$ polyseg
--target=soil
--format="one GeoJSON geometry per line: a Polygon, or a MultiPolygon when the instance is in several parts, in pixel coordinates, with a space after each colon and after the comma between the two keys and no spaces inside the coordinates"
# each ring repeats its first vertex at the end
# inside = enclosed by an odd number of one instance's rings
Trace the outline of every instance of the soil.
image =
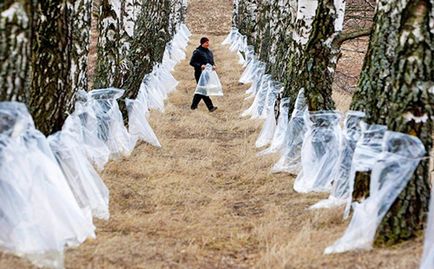
{"type": "MultiPolygon", "coordinates": [[[[254,145],[262,122],[239,117],[242,112],[249,107],[251,100],[245,100],[245,91],[249,86],[237,83],[243,68],[237,63],[238,57],[221,44],[230,28],[232,0],[190,0],[187,22],[193,33],[187,52],[189,57],[203,34],[208,36],[216,59],[217,71],[223,85],[224,97],[211,98],[219,110],[209,113],[202,102],[196,111],[190,110],[190,104],[195,87],[193,72],[186,59],[177,66],[174,75],[180,83],[176,91],[170,96],[164,113],[152,112],[150,121],[163,146],[160,150],[144,143],[137,146],[130,157],[110,163],[101,175],[110,190],[110,206],[111,216],[109,221],[96,221],[97,239],[87,241],[78,248],[68,250],[65,255],[65,268],[349,268],[417,268],[422,253],[422,239],[420,238],[389,248],[375,248],[371,251],[346,253],[337,255],[323,255],[323,250],[343,234],[348,222],[342,220],[342,208],[330,210],[308,211],[307,207],[328,195],[321,194],[297,194],[293,190],[294,177],[284,174],[270,174],[270,170],[278,156],[256,157],[257,150],[254,145]]],[[[19,268],[31,268],[30,264],[9,254],[0,254],[0,269],[19,268]]],[[[333,95],[340,110],[348,110],[351,94],[337,86],[333,95]]],[[[347,55],[342,58],[354,63],[354,68],[360,68],[363,54],[347,55]],[[351,60],[347,57],[360,57],[351,60]]]]}

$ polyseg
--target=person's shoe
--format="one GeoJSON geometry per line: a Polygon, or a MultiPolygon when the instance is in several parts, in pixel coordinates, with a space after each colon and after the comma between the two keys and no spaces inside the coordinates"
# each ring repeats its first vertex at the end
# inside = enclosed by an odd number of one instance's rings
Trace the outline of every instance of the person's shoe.
{"type": "Polygon", "coordinates": [[[198,109],[195,107],[191,107],[191,111],[192,110],[198,109]]]}
{"type": "Polygon", "coordinates": [[[217,108],[217,107],[215,106],[209,110],[209,112],[213,112],[218,109],[217,108]]]}

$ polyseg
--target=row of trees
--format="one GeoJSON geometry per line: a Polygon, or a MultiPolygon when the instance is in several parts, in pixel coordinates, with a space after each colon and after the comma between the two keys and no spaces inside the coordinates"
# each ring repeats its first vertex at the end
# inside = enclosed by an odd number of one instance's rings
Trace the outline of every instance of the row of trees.
{"type": "MultiPolygon", "coordinates": [[[[340,56],[342,43],[348,40],[370,34],[369,45],[357,89],[353,96],[351,109],[366,112],[366,122],[387,125],[389,129],[414,135],[420,138],[429,153],[432,146],[432,127],[434,83],[434,4],[434,0],[394,0],[362,1],[352,0],[347,3],[343,0],[234,0],[233,22],[243,35],[247,35],[249,44],[253,45],[261,60],[267,64],[267,70],[275,79],[284,83],[285,87],[284,95],[294,100],[299,90],[304,89],[310,111],[336,109],[332,97],[332,87],[336,66],[340,56]],[[364,29],[343,29],[345,8],[346,4],[352,10],[360,13],[375,8],[375,15],[371,26],[364,29]]],[[[394,204],[378,229],[377,242],[394,243],[413,237],[422,229],[425,221],[430,193],[429,170],[429,161],[426,159],[421,161],[409,184],[394,204]]],[[[358,174],[354,193],[368,195],[369,185],[369,174],[358,174]]]]}
{"type": "Polygon", "coordinates": [[[151,70],[154,64],[161,61],[166,43],[171,39],[177,24],[184,19],[186,4],[185,0],[52,0],[37,1],[33,0],[7,0],[0,3],[0,60],[0,101],[20,101],[27,104],[37,126],[44,134],[50,134],[60,129],[73,104],[74,93],[80,89],[89,90],[89,81],[97,88],[106,87],[117,87],[125,89],[127,97],[136,98],[143,76],[151,70]],[[97,6],[97,54],[96,71],[92,77],[88,77],[89,61],[89,48],[91,41],[92,6],[97,6]]]}

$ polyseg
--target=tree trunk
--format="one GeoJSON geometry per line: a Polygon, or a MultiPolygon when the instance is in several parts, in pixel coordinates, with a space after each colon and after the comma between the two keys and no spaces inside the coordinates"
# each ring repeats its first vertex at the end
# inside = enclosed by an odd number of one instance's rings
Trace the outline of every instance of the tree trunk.
{"type": "MultiPolygon", "coordinates": [[[[339,48],[334,42],[342,29],[343,5],[343,1],[337,3],[331,0],[319,0],[316,7],[312,6],[305,9],[307,16],[305,20],[299,20],[295,37],[297,52],[291,56],[287,84],[285,95],[294,100],[300,89],[304,89],[309,111],[329,110],[333,110],[335,106],[332,96],[332,86],[335,68],[340,54],[339,48]],[[309,24],[309,14],[313,13],[312,9],[316,9],[315,15],[310,26],[309,24]],[[307,41],[305,48],[302,45],[307,41]]],[[[299,7],[302,7],[301,2],[308,3],[304,1],[299,1],[299,7]]]]}
{"type": "Polygon", "coordinates": [[[71,53],[70,57],[71,63],[71,72],[70,72],[73,91],[82,90],[88,91],[88,78],[87,74],[88,70],[88,58],[90,42],[91,20],[92,0],[77,0],[75,1],[70,1],[71,8],[71,12],[68,16],[68,20],[70,25],[72,34],[71,39],[71,53]]]}
{"type": "Polygon", "coordinates": [[[238,7],[237,26],[241,34],[247,35],[247,40],[249,44],[255,44],[257,37],[256,29],[257,25],[257,14],[258,16],[257,4],[255,0],[247,0],[243,1],[239,1],[238,7]]]}
{"type": "Polygon", "coordinates": [[[169,27],[171,14],[174,1],[166,0],[154,0],[150,1],[138,0],[129,0],[121,3],[117,0],[103,0],[100,15],[98,49],[98,59],[95,77],[95,88],[108,87],[118,87],[126,90],[126,97],[131,98],[135,98],[140,88],[140,85],[145,74],[150,72],[154,64],[161,61],[164,51],[166,43],[170,40],[169,27]]]}
{"type": "Polygon", "coordinates": [[[119,53],[119,43],[121,32],[120,28],[121,10],[121,4],[120,0],[102,0],[101,3],[99,16],[98,29],[99,34],[97,48],[97,62],[94,77],[94,88],[120,87],[121,83],[119,53]]]}
{"type": "MultiPolygon", "coordinates": [[[[434,68],[432,51],[434,46],[434,32],[432,28],[434,21],[434,10],[432,1],[424,0],[408,1],[392,1],[380,0],[377,5],[377,10],[374,27],[359,84],[359,88],[353,98],[352,109],[366,111],[368,123],[386,124],[390,130],[397,131],[420,137],[426,148],[429,153],[432,145],[432,126],[434,74],[434,68]]],[[[422,160],[405,190],[394,203],[377,230],[377,243],[392,244],[413,237],[422,228],[428,208],[429,192],[429,173],[428,160],[422,160]]],[[[365,190],[355,189],[360,192],[365,190]]]]}
{"type": "Polygon", "coordinates": [[[68,24],[67,16],[69,12],[66,1],[58,1],[49,0],[45,1],[36,1],[34,9],[33,29],[32,42],[32,78],[29,103],[30,110],[37,128],[46,134],[50,134],[60,129],[66,116],[66,112],[70,109],[73,92],[71,80],[69,78],[69,74],[71,66],[70,55],[70,49],[67,42],[71,39],[71,30],[68,24]]]}
{"type": "Polygon", "coordinates": [[[79,89],[87,89],[87,69],[90,23],[91,0],[65,1],[35,1],[33,9],[32,32],[32,64],[31,85],[28,104],[37,128],[47,135],[60,130],[66,117],[73,107],[73,95],[79,89]]]}
{"type": "Polygon", "coordinates": [[[156,62],[161,62],[164,52],[166,43],[170,40],[171,35],[169,33],[169,18],[171,12],[170,7],[170,2],[167,0],[163,1],[159,0],[155,1],[149,1],[144,4],[142,15],[138,18],[135,33],[135,37],[131,44],[131,52],[130,56],[133,61],[130,61],[128,67],[128,74],[125,79],[124,86],[127,90],[126,94],[128,98],[135,98],[137,95],[143,78],[146,74],[151,72],[153,67],[156,62]]]}
{"type": "Polygon", "coordinates": [[[0,40],[1,38],[0,53],[0,101],[17,101],[26,102],[28,99],[28,76],[31,58],[30,57],[30,49],[31,41],[30,37],[31,13],[30,4],[22,0],[20,1],[7,1],[0,5],[0,10],[1,14],[0,21],[0,40]]]}

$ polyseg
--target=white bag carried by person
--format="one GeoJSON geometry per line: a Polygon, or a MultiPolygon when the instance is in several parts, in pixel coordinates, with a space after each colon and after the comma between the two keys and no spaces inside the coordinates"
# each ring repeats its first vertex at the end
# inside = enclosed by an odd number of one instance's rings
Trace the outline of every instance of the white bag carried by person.
{"type": "Polygon", "coordinates": [[[223,96],[223,92],[221,83],[215,70],[213,70],[213,66],[209,64],[207,64],[200,77],[198,83],[195,93],[196,94],[198,94],[208,96],[223,96]]]}

